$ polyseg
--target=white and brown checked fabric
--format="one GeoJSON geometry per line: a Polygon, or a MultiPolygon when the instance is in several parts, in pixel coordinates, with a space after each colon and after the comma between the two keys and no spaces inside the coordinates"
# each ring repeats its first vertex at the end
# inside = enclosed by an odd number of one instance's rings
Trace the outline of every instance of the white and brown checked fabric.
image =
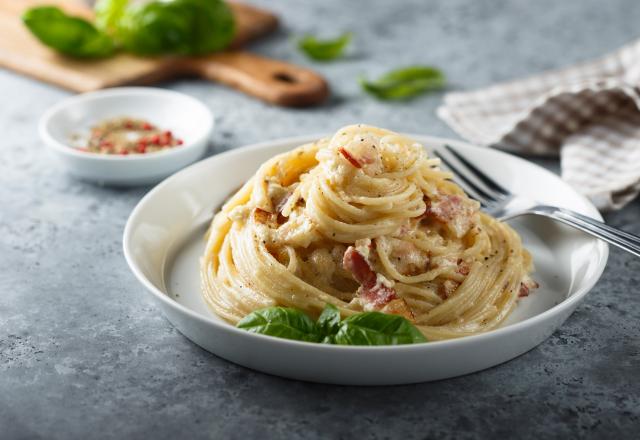
{"type": "Polygon", "coordinates": [[[562,177],[581,193],[587,196],[601,209],[618,209],[636,197],[640,190],[640,40],[597,60],[561,70],[546,73],[522,80],[499,84],[482,90],[446,94],[443,105],[438,109],[438,115],[465,139],[477,144],[498,147],[525,154],[560,154],[562,177]]]}

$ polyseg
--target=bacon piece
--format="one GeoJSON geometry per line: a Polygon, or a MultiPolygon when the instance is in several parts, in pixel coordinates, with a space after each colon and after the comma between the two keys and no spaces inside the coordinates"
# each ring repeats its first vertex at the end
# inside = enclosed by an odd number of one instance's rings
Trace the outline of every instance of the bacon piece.
{"type": "Polygon", "coordinates": [[[521,297],[526,297],[529,295],[530,291],[530,287],[526,284],[521,282],[518,296],[521,297]]]}
{"type": "Polygon", "coordinates": [[[359,292],[359,297],[369,304],[374,309],[379,309],[398,297],[394,289],[385,285],[381,282],[377,282],[373,287],[369,288],[360,287],[359,292]]]}
{"type": "Polygon", "coordinates": [[[374,309],[380,309],[393,300],[398,299],[394,288],[384,285],[384,280],[374,272],[366,258],[357,250],[351,245],[345,252],[343,259],[343,266],[347,271],[351,272],[354,278],[361,286],[358,290],[358,294],[361,299],[374,309]]]}
{"type": "Polygon", "coordinates": [[[254,210],[253,214],[256,221],[263,224],[267,224],[272,223],[273,219],[273,214],[269,212],[258,207],[257,206],[254,210]]]}
{"type": "Polygon", "coordinates": [[[518,297],[526,297],[529,295],[529,291],[530,289],[523,283],[521,283],[520,286],[518,297]]]}
{"type": "Polygon", "coordinates": [[[431,217],[440,222],[447,224],[456,234],[459,237],[463,236],[474,224],[474,214],[477,209],[471,202],[466,202],[461,195],[454,195],[440,194],[436,201],[430,199],[424,200],[427,206],[422,217],[431,217]]]}
{"type": "Polygon", "coordinates": [[[529,277],[528,276],[521,282],[518,296],[521,297],[527,297],[532,289],[535,289],[539,287],[539,283],[538,283],[529,277]]]}
{"type": "Polygon", "coordinates": [[[375,273],[372,269],[365,257],[352,246],[349,246],[345,252],[343,259],[343,266],[347,271],[351,272],[355,280],[365,288],[371,288],[376,285],[377,278],[375,273]]]}
{"type": "Polygon", "coordinates": [[[338,148],[339,153],[354,167],[362,170],[366,174],[370,176],[378,175],[384,171],[384,165],[379,151],[377,141],[370,137],[360,137],[362,138],[352,140],[351,142],[338,148]]]}
{"type": "Polygon", "coordinates": [[[353,166],[357,168],[362,168],[362,164],[350,153],[343,147],[339,147],[338,150],[349,163],[353,166]]]}
{"type": "Polygon", "coordinates": [[[470,267],[468,263],[461,259],[460,258],[457,262],[458,267],[456,271],[462,275],[468,275],[470,271],[470,267]]]}
{"type": "Polygon", "coordinates": [[[456,216],[460,214],[463,200],[461,196],[457,195],[442,195],[435,201],[428,199],[427,208],[425,211],[424,216],[432,216],[437,220],[445,223],[453,220],[456,216]]]}

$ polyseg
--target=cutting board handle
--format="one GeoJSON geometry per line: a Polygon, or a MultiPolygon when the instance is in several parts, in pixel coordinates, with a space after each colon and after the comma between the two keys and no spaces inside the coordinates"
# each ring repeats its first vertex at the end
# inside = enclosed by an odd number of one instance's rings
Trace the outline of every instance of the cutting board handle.
{"type": "Polygon", "coordinates": [[[329,93],[327,82],[319,75],[308,69],[284,62],[266,58],[247,52],[224,52],[207,56],[189,59],[183,66],[192,73],[207,79],[225,84],[273,104],[284,106],[299,107],[317,104],[325,100],[329,93]]]}

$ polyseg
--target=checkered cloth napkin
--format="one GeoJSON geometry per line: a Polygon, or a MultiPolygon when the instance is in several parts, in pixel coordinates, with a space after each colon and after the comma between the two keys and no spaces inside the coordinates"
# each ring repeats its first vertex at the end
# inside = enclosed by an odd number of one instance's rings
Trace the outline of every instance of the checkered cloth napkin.
{"type": "Polygon", "coordinates": [[[463,137],[474,143],[502,148],[523,154],[560,154],[561,160],[562,178],[604,210],[621,208],[640,193],[640,87],[640,40],[597,60],[521,80],[500,84],[476,91],[447,94],[444,103],[438,110],[438,115],[463,137]]]}

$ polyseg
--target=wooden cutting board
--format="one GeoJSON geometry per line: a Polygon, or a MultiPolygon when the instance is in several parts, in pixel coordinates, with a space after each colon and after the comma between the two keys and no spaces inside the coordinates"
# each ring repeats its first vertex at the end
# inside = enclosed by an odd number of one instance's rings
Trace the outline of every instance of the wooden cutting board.
{"type": "Polygon", "coordinates": [[[148,84],[181,76],[195,76],[222,83],[273,104],[287,106],[307,106],[322,102],[328,95],[328,85],[321,76],[308,69],[288,63],[258,56],[238,49],[244,44],[267,34],[277,28],[278,20],[273,14],[254,7],[238,3],[230,3],[236,19],[237,33],[230,50],[200,57],[169,57],[143,58],[124,53],[102,60],[78,60],[60,55],[44,46],[31,35],[20,19],[23,12],[30,7],[41,4],[58,5],[69,13],[92,19],[93,11],[83,4],[62,0],[0,0],[0,67],[4,67],[77,92],[84,92],[113,86],[137,84],[148,84]]]}

